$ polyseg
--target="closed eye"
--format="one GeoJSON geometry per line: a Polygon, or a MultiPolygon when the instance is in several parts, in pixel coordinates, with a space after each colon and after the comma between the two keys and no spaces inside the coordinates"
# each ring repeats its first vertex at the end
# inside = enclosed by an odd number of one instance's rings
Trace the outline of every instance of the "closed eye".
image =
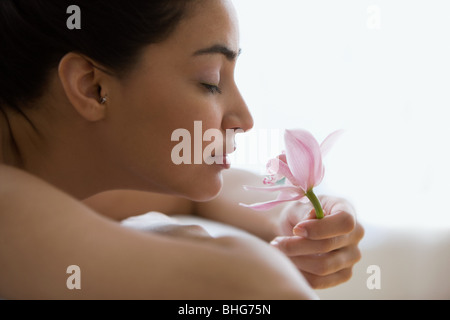
{"type": "Polygon", "coordinates": [[[218,86],[205,83],[202,83],[202,86],[212,94],[221,94],[222,92],[220,88],[218,86]]]}

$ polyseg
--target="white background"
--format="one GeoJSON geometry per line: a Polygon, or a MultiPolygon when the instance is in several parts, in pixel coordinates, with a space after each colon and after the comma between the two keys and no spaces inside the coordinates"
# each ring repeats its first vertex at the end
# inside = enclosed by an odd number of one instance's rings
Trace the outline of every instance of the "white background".
{"type": "Polygon", "coordinates": [[[324,181],[317,192],[347,197],[356,207],[359,219],[376,224],[392,226],[437,227],[450,227],[450,210],[448,206],[450,178],[450,111],[450,0],[234,0],[240,21],[242,54],[237,65],[236,80],[256,122],[253,133],[240,136],[234,166],[262,173],[268,158],[282,150],[282,133],[284,129],[303,128],[308,130],[320,141],[335,129],[345,129],[346,133],[325,159],[326,172],[324,181]]]}

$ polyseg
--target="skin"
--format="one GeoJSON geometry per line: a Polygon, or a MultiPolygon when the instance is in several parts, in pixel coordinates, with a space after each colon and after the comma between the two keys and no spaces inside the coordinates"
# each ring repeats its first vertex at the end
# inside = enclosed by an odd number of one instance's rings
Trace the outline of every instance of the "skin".
{"type": "Polygon", "coordinates": [[[49,84],[51,95],[46,95],[31,107],[24,110],[32,125],[19,115],[8,113],[12,133],[23,162],[22,169],[41,177],[80,199],[105,190],[122,188],[169,193],[203,201],[213,198],[222,188],[221,166],[197,165],[176,166],[171,160],[171,151],[178,142],[171,142],[171,135],[178,128],[188,129],[194,138],[194,121],[202,121],[203,130],[218,129],[225,135],[226,130],[240,129],[247,132],[253,125],[253,119],[234,82],[234,70],[239,47],[239,35],[236,15],[232,6],[228,1],[214,1],[212,5],[198,4],[190,15],[196,17],[182,21],[175,32],[163,44],[148,45],[137,63],[124,79],[111,76],[94,67],[95,62],[77,54],[69,53],[61,61],[49,84]],[[216,45],[220,45],[235,53],[236,57],[230,59],[221,54],[195,54],[216,45]],[[212,93],[204,84],[219,86],[222,94],[212,93]],[[105,94],[109,100],[104,106],[98,102],[105,94]],[[196,180],[196,189],[188,183],[196,180]],[[200,18],[201,13],[207,11],[206,17],[200,18]],[[70,173],[66,171],[68,167],[73,168],[70,173]]]}
{"type": "Polygon", "coordinates": [[[327,287],[346,280],[353,264],[359,259],[357,245],[362,236],[362,227],[354,220],[354,211],[345,200],[328,198],[332,207],[341,206],[339,211],[328,210],[328,215],[320,226],[307,217],[312,209],[306,206],[273,211],[263,216],[237,206],[239,202],[253,202],[259,195],[250,194],[240,201],[235,185],[250,184],[258,177],[232,170],[224,175],[222,165],[173,165],[170,152],[176,144],[170,138],[174,129],[185,128],[194,136],[193,121],[202,121],[203,129],[234,130],[250,130],[253,125],[252,117],[235,84],[233,74],[239,50],[239,35],[236,14],[230,0],[200,1],[166,41],[147,46],[133,69],[123,78],[114,77],[98,68],[96,62],[75,53],[69,53],[61,59],[58,68],[51,73],[45,94],[22,109],[26,117],[9,109],[0,112],[0,180],[10,182],[0,186],[0,266],[3,276],[0,280],[0,296],[7,298],[51,298],[212,299],[312,299],[317,298],[307,282],[315,287],[327,287]],[[180,226],[169,214],[195,214],[242,227],[262,239],[212,238],[199,226],[180,226]],[[152,210],[163,212],[155,217],[155,227],[145,232],[123,228],[116,220],[152,210]],[[78,291],[70,291],[65,286],[67,266],[77,263],[82,269],[84,288],[78,291]],[[308,232],[308,237],[296,237],[292,230],[300,223],[308,232]],[[271,246],[266,243],[278,236],[285,236],[271,246]],[[332,266],[319,268],[321,275],[314,274],[315,266],[332,266]],[[105,104],[99,103],[105,94],[109,98],[105,104]],[[328,253],[317,259],[313,253],[328,253]],[[141,190],[108,192],[108,190],[141,190]],[[326,247],[330,241],[336,245],[326,247]]]}
{"type": "MultiPolygon", "coordinates": [[[[262,185],[263,178],[250,172],[233,169],[223,173],[224,187],[214,200],[203,202],[196,202],[168,195],[121,190],[102,193],[85,200],[85,204],[120,221],[129,217],[150,212],[156,221],[165,221],[174,234],[183,233],[183,227],[178,226],[177,218],[168,220],[168,216],[185,215],[194,215],[232,225],[247,231],[265,241],[285,254],[302,274],[313,289],[324,289],[336,286],[351,279],[353,266],[362,258],[358,245],[364,235],[364,229],[356,219],[356,213],[352,205],[345,199],[327,196],[319,196],[326,217],[320,221],[315,219],[315,212],[311,203],[294,202],[279,206],[263,213],[254,211],[238,205],[240,203],[255,203],[270,200],[264,193],[250,191],[242,192],[242,185],[262,185]],[[165,215],[158,214],[162,211],[165,215]]],[[[192,226],[187,228],[186,233],[195,231],[204,236],[205,230],[192,230],[192,226]]]]}

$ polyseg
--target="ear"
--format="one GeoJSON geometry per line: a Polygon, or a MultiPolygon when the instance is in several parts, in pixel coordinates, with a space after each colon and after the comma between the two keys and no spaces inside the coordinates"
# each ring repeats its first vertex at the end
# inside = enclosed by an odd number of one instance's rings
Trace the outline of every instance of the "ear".
{"type": "Polygon", "coordinates": [[[77,112],[85,119],[92,122],[103,120],[106,116],[106,107],[102,101],[102,89],[100,84],[101,76],[101,71],[96,68],[89,60],[81,55],[74,53],[68,53],[60,61],[58,70],[58,74],[67,97],[70,102],[77,112]]]}

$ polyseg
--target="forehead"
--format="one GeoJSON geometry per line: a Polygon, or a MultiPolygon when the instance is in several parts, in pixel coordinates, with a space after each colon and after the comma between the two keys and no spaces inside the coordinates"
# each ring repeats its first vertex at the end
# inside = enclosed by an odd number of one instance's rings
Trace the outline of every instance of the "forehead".
{"type": "MultiPolygon", "coordinates": [[[[235,53],[239,53],[240,48],[239,43],[239,29],[237,15],[231,1],[229,0],[200,0],[195,2],[189,10],[187,17],[182,20],[171,35],[167,39],[160,43],[150,45],[144,50],[131,75],[137,74],[146,76],[151,75],[158,78],[165,77],[174,76],[185,71],[191,67],[197,65],[197,60],[203,61],[207,58],[201,59],[196,58],[196,53],[206,48],[219,47],[224,47],[235,53]]],[[[205,55],[202,57],[208,57],[212,58],[212,56],[205,55]]]]}
{"type": "Polygon", "coordinates": [[[192,54],[202,48],[209,47],[219,44],[227,47],[234,51],[239,51],[239,29],[237,15],[231,0],[203,0],[197,2],[193,6],[189,15],[185,19],[181,21],[179,25],[171,36],[167,40],[167,44],[174,47],[186,49],[192,54]]]}

